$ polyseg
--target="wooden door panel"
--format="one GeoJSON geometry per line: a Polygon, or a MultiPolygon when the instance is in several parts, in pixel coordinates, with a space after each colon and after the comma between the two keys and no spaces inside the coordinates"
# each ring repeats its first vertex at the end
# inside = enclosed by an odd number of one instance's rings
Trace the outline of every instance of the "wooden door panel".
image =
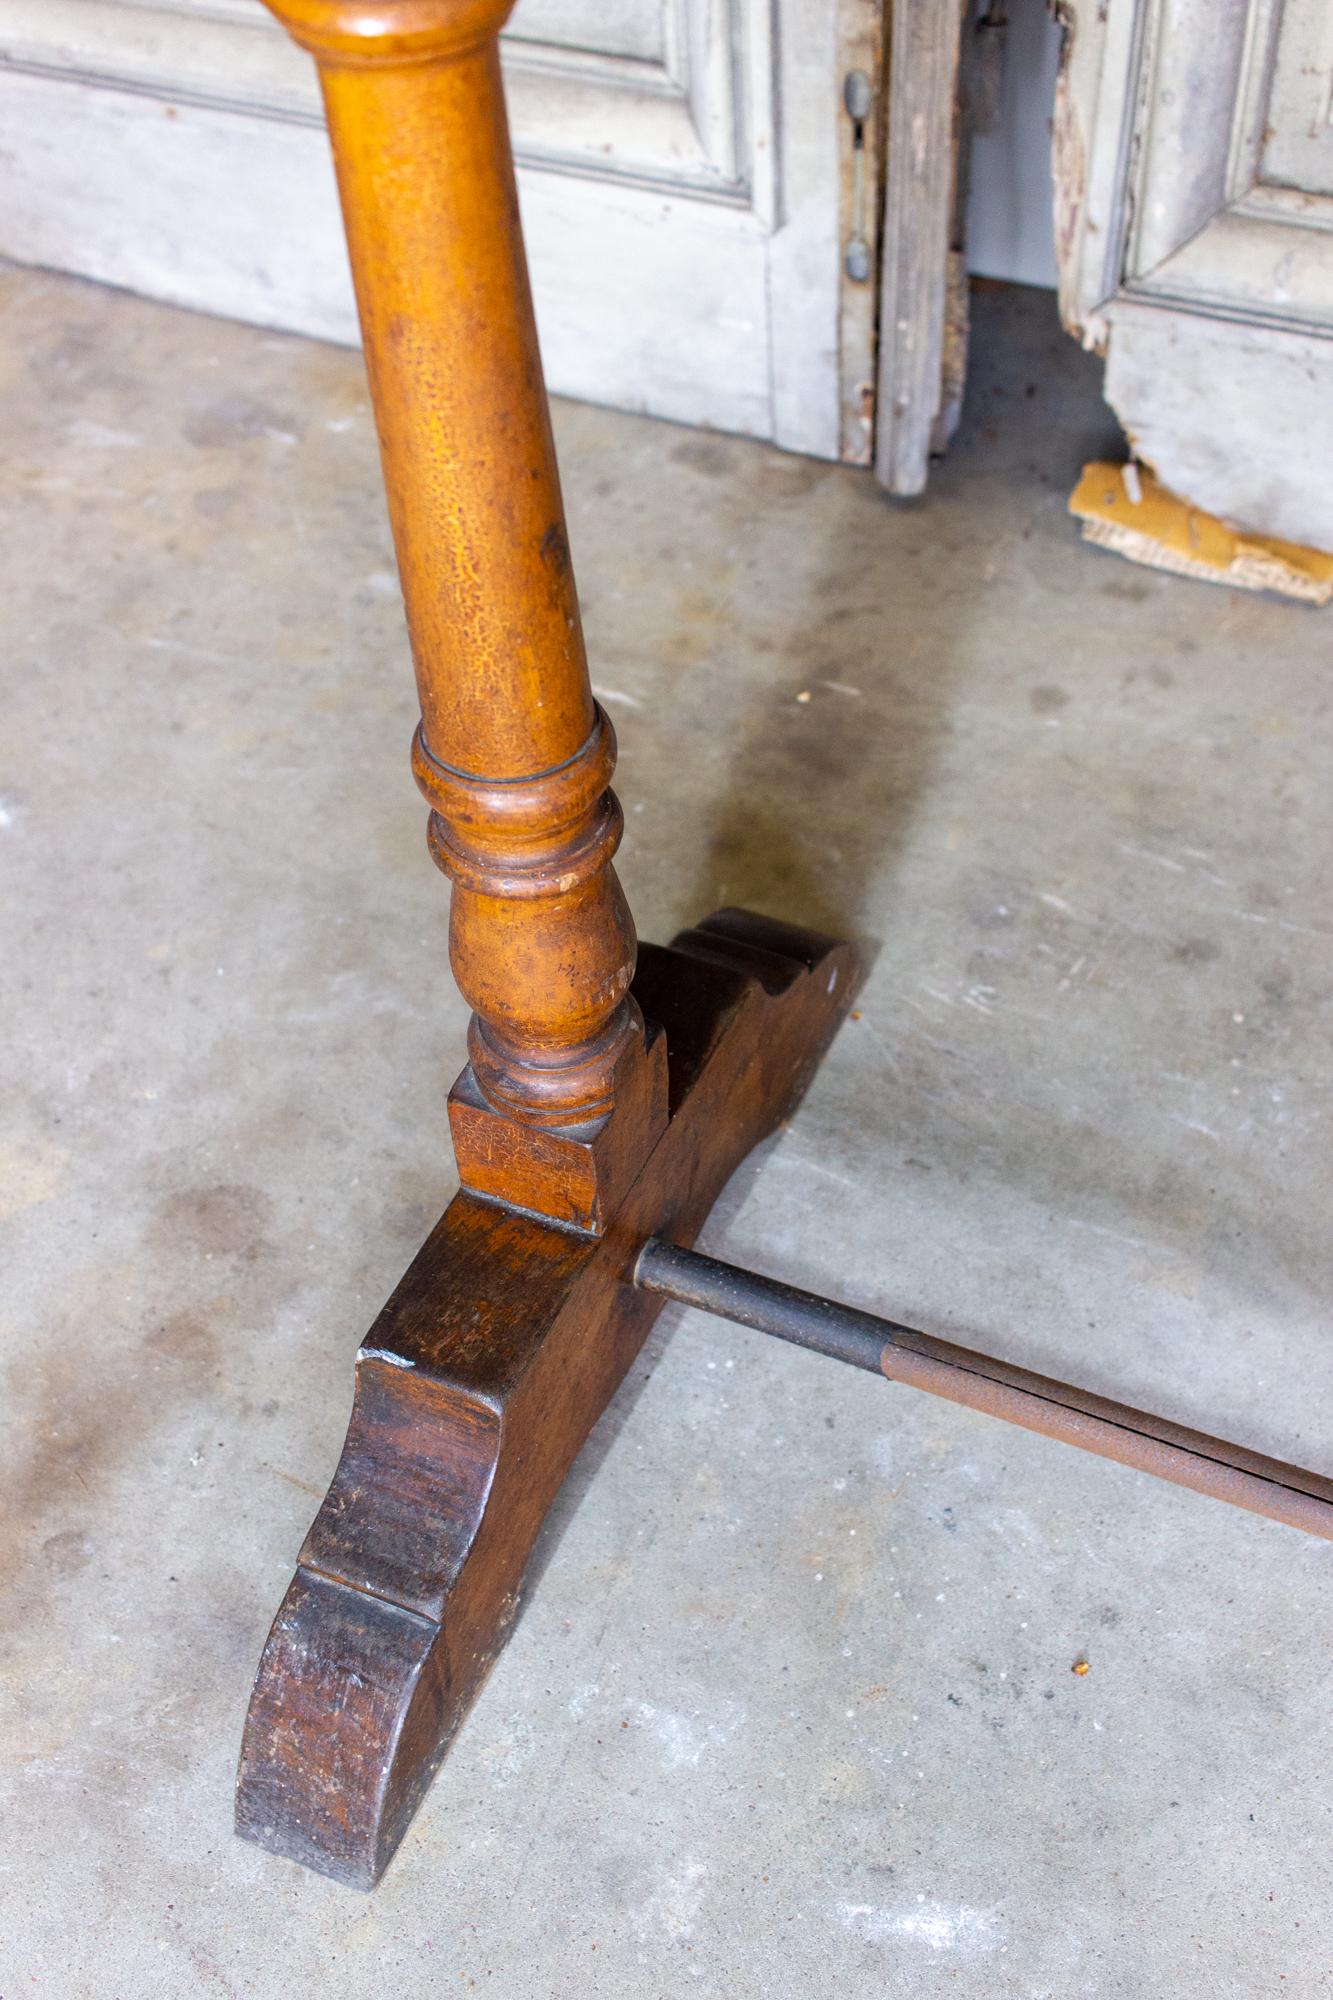
{"type": "MultiPolygon", "coordinates": [[[[842,257],[850,148],[842,96],[842,61],[855,48],[877,74],[879,12],[874,0],[521,0],[503,43],[506,79],[544,353],[553,389],[681,420],[756,434],[820,456],[869,457],[874,282],[849,278],[842,257]]],[[[0,0],[0,254],[71,270],[188,305],[343,340],[357,336],[313,68],[256,0],[0,0]]]]}
{"type": "Polygon", "coordinates": [[[1169,486],[1196,504],[1239,525],[1333,549],[1333,494],[1325,470],[1333,458],[1333,209],[1329,105],[1333,84],[1333,15],[1321,0],[1076,0],[1056,118],[1057,241],[1062,306],[1069,328],[1107,353],[1107,394],[1136,446],[1169,486]]]}
{"type": "Polygon", "coordinates": [[[1306,193],[1333,196],[1333,9],[1326,0],[1285,0],[1276,34],[1271,84],[1267,96],[1267,120],[1261,160],[1261,180],[1306,193]]]}
{"type": "Polygon", "coordinates": [[[659,65],[664,64],[677,10],[669,0],[519,0],[506,31],[508,40],[526,40],[541,46],[605,53],[659,65]]]}

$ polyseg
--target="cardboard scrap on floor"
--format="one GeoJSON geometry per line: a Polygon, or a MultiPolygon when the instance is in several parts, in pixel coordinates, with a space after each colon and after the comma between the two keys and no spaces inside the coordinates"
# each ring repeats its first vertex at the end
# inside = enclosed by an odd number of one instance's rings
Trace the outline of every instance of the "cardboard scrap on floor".
{"type": "Polygon", "coordinates": [[[1271,591],[1314,604],[1326,604],[1333,596],[1333,554],[1239,530],[1194,507],[1162,486],[1147,467],[1096,462],[1086,465],[1069,502],[1069,511],[1081,520],[1084,538],[1133,560],[1163,570],[1246,589],[1271,591]]]}

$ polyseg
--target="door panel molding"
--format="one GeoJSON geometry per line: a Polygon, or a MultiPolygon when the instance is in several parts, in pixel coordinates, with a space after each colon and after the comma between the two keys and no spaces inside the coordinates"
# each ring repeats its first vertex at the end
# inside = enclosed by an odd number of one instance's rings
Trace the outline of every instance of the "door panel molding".
{"type": "Polygon", "coordinates": [[[1070,330],[1108,357],[1107,394],[1136,447],[1169,486],[1197,504],[1244,526],[1333,549],[1333,494],[1323,468],[1333,461],[1333,192],[1333,125],[1333,35],[1315,22],[1330,17],[1324,0],[1073,0],[1055,119],[1056,227],[1062,313],[1070,330]],[[1283,176],[1298,167],[1310,183],[1295,187],[1283,176]]]}
{"type": "Polygon", "coordinates": [[[1326,0],[1285,0],[1281,32],[1275,43],[1271,80],[1270,117],[1263,138],[1262,169],[1265,179],[1275,184],[1333,194],[1333,10],[1326,0]]]}
{"type": "MultiPolygon", "coordinates": [[[[775,148],[752,141],[773,128],[769,0],[713,0],[705,16],[682,0],[660,0],[661,59],[541,37],[531,0],[502,44],[517,159],[524,164],[693,194],[753,210],[771,221],[776,209],[775,148]]],[[[147,94],[164,100],[323,127],[323,117],[313,65],[256,0],[6,0],[0,68],[147,94]]]]}
{"type": "Polygon", "coordinates": [[[1102,23],[1078,12],[1058,110],[1056,162],[1064,197],[1078,206],[1059,235],[1066,316],[1098,345],[1106,338],[1104,319],[1122,296],[1295,330],[1333,331],[1326,231],[1333,230],[1333,197],[1266,181],[1263,164],[1273,145],[1272,107],[1277,53],[1286,13],[1282,0],[1189,0],[1150,0],[1136,11],[1131,0],[1112,0],[1102,23]],[[1070,171],[1070,153],[1112,164],[1099,201],[1092,176],[1070,171]]]}
{"type": "MultiPolygon", "coordinates": [[[[846,145],[841,63],[849,31],[862,47],[880,0],[522,0],[502,49],[547,381],[555,392],[764,438],[817,457],[866,456],[872,413],[873,276],[851,301],[843,263],[846,145]]],[[[0,0],[0,254],[81,274],[185,306],[350,343],[358,334],[314,69],[255,0],[0,0]]]]}

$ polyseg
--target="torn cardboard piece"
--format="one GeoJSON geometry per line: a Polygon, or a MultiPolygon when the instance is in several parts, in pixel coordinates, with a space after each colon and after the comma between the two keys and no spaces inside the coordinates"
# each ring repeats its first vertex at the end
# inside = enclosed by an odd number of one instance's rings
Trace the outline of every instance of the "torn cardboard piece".
{"type": "Polygon", "coordinates": [[[1170,572],[1246,589],[1271,591],[1319,606],[1333,600],[1333,554],[1236,529],[1184,501],[1160,484],[1150,470],[1142,465],[1095,462],[1086,465],[1068,504],[1070,512],[1080,519],[1084,538],[1139,563],[1170,572]]]}

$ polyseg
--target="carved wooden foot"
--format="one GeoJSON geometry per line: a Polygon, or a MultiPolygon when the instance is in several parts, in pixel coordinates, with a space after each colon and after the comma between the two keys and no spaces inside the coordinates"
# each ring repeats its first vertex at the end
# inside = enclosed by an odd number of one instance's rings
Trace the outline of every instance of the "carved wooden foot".
{"type": "Polygon", "coordinates": [[[735,1166],[794,1106],[850,1000],[856,978],[850,947],[739,911],[722,911],[666,949],[642,946],[633,992],[650,1027],[667,1032],[670,1122],[601,1236],[572,1231],[463,1191],[451,1202],[358,1353],[355,1404],[342,1457],[262,1656],[244,1735],[237,1796],[238,1831],[353,1886],[371,1888],[393,1854],[452,1736],[506,1638],[533,1540],[574,1458],[637,1353],[662,1302],[629,1283],[637,1250],[655,1232],[688,1245],[735,1166]]]}

